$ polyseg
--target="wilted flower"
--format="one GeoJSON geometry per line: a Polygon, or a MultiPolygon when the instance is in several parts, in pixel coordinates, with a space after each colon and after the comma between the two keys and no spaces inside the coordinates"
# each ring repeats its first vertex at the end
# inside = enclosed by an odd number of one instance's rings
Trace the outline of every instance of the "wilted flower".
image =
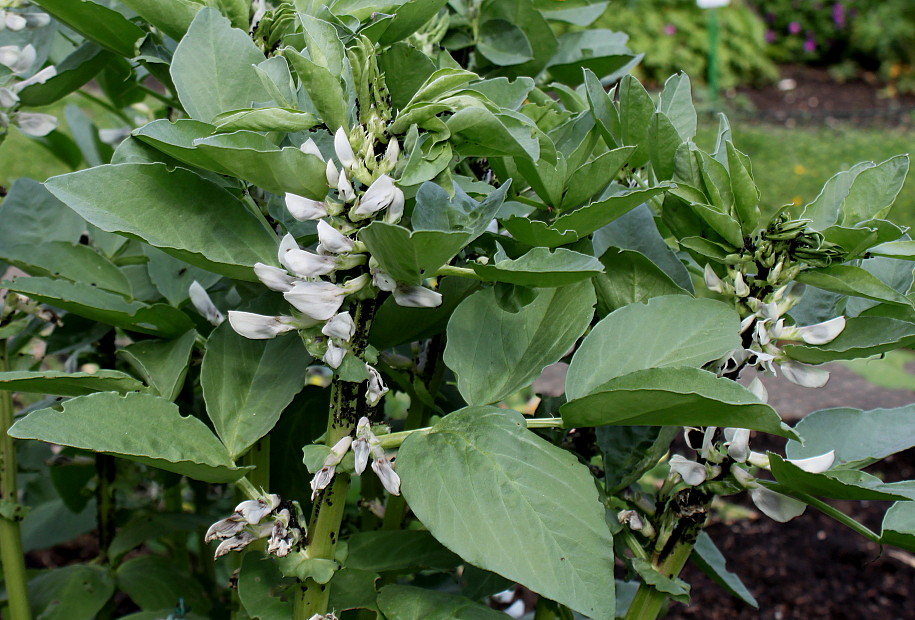
{"type": "Polygon", "coordinates": [[[348,312],[341,312],[328,321],[321,330],[323,334],[331,338],[341,341],[349,341],[355,333],[355,324],[351,316],[348,312]]]}
{"type": "Polygon", "coordinates": [[[207,321],[216,326],[220,325],[226,319],[212,301],[204,288],[195,279],[189,287],[189,295],[191,303],[195,308],[207,321]]]}
{"type": "Polygon", "coordinates": [[[341,365],[348,349],[339,346],[332,340],[328,340],[327,345],[327,349],[322,359],[330,367],[336,369],[341,365]]]}
{"type": "Polygon", "coordinates": [[[216,522],[210,526],[205,535],[204,541],[208,543],[213,540],[230,538],[237,535],[245,528],[247,522],[240,514],[234,514],[229,517],[216,522]]]}
{"type": "Polygon", "coordinates": [[[694,461],[691,461],[680,455],[674,455],[669,459],[670,471],[674,474],[679,474],[685,483],[690,486],[696,486],[705,481],[707,474],[705,467],[701,464],[694,461]]]}
{"type": "Polygon", "coordinates": [[[281,500],[279,495],[272,494],[253,500],[247,500],[242,502],[236,506],[235,511],[250,524],[257,524],[279,506],[281,500]]]}
{"type": "Polygon", "coordinates": [[[366,364],[366,368],[369,374],[369,379],[366,394],[366,402],[370,407],[374,407],[379,403],[381,399],[389,390],[384,384],[380,373],[370,365],[366,364]]]}
{"type": "Polygon", "coordinates": [[[307,322],[299,320],[291,316],[266,316],[253,313],[238,311],[229,311],[228,316],[230,324],[236,333],[250,339],[271,339],[280,334],[309,326],[307,322]]]}
{"type": "Polygon", "coordinates": [[[344,456],[349,449],[353,440],[351,436],[347,435],[339,440],[331,449],[330,453],[326,458],[321,469],[318,473],[314,475],[310,484],[312,491],[311,499],[314,500],[317,496],[318,492],[328,486],[334,477],[336,467],[342,460],[344,456]]]}
{"type": "Polygon", "coordinates": [[[400,479],[398,475],[394,470],[390,460],[383,455],[372,460],[372,467],[385,489],[393,495],[400,495],[400,479]]]}
{"type": "Polygon", "coordinates": [[[268,541],[267,552],[275,555],[279,557],[285,557],[290,552],[292,548],[301,539],[301,533],[299,529],[294,527],[290,527],[291,515],[288,509],[283,508],[275,515],[268,541]]]}
{"type": "Polygon", "coordinates": [[[421,286],[417,286],[397,285],[393,292],[396,304],[405,307],[431,308],[441,305],[443,296],[439,293],[421,286]]]}
{"type": "Polygon", "coordinates": [[[245,530],[236,535],[223,541],[217,548],[214,554],[214,558],[218,558],[232,551],[239,551],[243,549],[249,544],[260,537],[246,530],[245,530]]]}

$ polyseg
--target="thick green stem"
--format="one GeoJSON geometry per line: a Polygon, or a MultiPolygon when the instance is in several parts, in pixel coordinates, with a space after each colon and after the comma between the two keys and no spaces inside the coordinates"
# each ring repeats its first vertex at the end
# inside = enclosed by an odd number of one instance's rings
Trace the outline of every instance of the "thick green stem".
{"type": "MultiPolygon", "coordinates": [[[[17,465],[14,442],[7,432],[13,422],[13,406],[10,392],[3,389],[0,393],[0,503],[9,508],[10,515],[0,517],[0,558],[2,562],[4,582],[7,591],[10,620],[31,620],[31,612],[28,604],[25,569],[20,530],[20,520],[19,511],[15,509],[18,500],[16,483],[17,465]]],[[[0,371],[9,371],[6,340],[0,340],[0,371]]]]}
{"type": "MultiPolygon", "coordinates": [[[[333,560],[342,524],[350,482],[349,474],[337,474],[329,486],[319,493],[313,505],[307,540],[307,553],[309,558],[333,560]]],[[[353,432],[359,418],[367,413],[364,395],[365,384],[341,381],[336,375],[332,385],[332,392],[325,439],[326,445],[333,446],[342,438],[353,432]]],[[[294,620],[307,620],[316,614],[322,615],[327,613],[329,587],[309,578],[300,584],[294,595],[294,620]]],[[[375,299],[358,301],[352,314],[357,329],[351,341],[352,354],[361,357],[366,349],[368,337],[376,306],[375,299]]]]}
{"type": "MultiPolygon", "coordinates": [[[[626,615],[624,620],[655,620],[658,616],[667,599],[668,595],[643,582],[639,587],[626,615]]],[[[664,576],[676,578],[682,570],[691,554],[695,540],[683,541],[677,543],[669,555],[662,561],[655,568],[664,576]]]]}

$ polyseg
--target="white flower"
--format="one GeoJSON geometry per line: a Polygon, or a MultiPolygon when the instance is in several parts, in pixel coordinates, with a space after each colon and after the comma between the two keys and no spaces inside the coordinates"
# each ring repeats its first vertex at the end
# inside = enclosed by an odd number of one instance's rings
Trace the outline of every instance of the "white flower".
{"type": "Polygon", "coordinates": [[[304,278],[312,278],[332,273],[336,268],[334,256],[323,256],[299,249],[291,249],[286,253],[284,263],[286,267],[297,275],[304,278]]]}
{"type": "Polygon", "coordinates": [[[389,162],[392,167],[396,165],[400,152],[400,146],[396,138],[391,137],[386,148],[385,156],[385,160],[389,162]]]}
{"type": "Polygon", "coordinates": [[[317,230],[319,241],[319,247],[325,251],[335,254],[340,254],[352,251],[356,242],[351,239],[323,220],[319,220],[317,224],[317,230]]]}
{"type": "Polygon", "coordinates": [[[738,271],[734,276],[734,280],[735,294],[739,297],[746,297],[750,294],[750,290],[748,286],[745,282],[742,273],[738,271]]]}
{"type": "Polygon", "coordinates": [[[715,293],[722,293],[724,289],[722,280],[716,274],[710,264],[706,263],[704,271],[704,281],[706,288],[715,293]]]}
{"type": "Polygon", "coordinates": [[[328,340],[327,345],[327,349],[322,359],[329,367],[336,369],[341,365],[347,351],[347,349],[339,346],[332,340],[328,340]]]}
{"type": "Polygon", "coordinates": [[[829,376],[829,372],[825,370],[786,359],[778,364],[786,379],[794,383],[806,387],[816,388],[823,387],[828,382],[829,376]]]}
{"type": "Polygon", "coordinates": [[[252,542],[259,538],[249,531],[245,530],[233,537],[225,540],[218,546],[213,557],[218,558],[232,551],[239,551],[252,542]]]}
{"type": "Polygon", "coordinates": [[[38,113],[30,113],[18,112],[12,118],[14,123],[25,134],[35,137],[43,137],[55,130],[58,124],[57,118],[53,115],[38,113]]]}
{"type": "Polygon", "coordinates": [[[285,203],[288,211],[297,221],[315,220],[327,216],[328,214],[327,206],[325,202],[311,199],[291,193],[286,193],[285,198],[285,203]]]}
{"type": "Polygon", "coordinates": [[[400,495],[400,479],[397,473],[395,472],[391,463],[386,457],[382,456],[372,461],[372,468],[387,491],[393,495],[400,495]]]}
{"type": "Polygon", "coordinates": [[[189,292],[190,300],[195,308],[207,321],[216,326],[220,325],[225,319],[223,315],[212,301],[204,288],[194,279],[189,288],[189,292]]]}
{"type": "Polygon", "coordinates": [[[350,218],[355,221],[369,217],[378,211],[387,207],[393,202],[397,188],[395,187],[393,179],[387,175],[383,174],[374,181],[365,192],[356,206],[350,213],[350,218]]]}
{"type": "Polygon", "coordinates": [[[385,223],[394,224],[399,222],[403,216],[404,211],[405,199],[403,192],[399,188],[395,187],[394,196],[389,206],[384,218],[385,223]]]}
{"type": "Polygon", "coordinates": [[[351,436],[347,435],[342,438],[331,448],[331,452],[326,458],[321,469],[313,478],[311,482],[312,493],[311,500],[315,499],[319,491],[327,487],[332,480],[335,473],[335,469],[351,446],[353,440],[351,436]]]}
{"type": "Polygon", "coordinates": [[[253,525],[257,524],[279,506],[281,500],[279,495],[272,494],[256,499],[243,501],[236,506],[235,511],[239,516],[246,520],[249,524],[253,525]]]}
{"type": "Polygon", "coordinates": [[[404,307],[430,308],[439,306],[442,302],[442,295],[439,293],[421,286],[415,286],[399,285],[393,290],[393,295],[397,304],[404,307]]]}
{"type": "Polygon", "coordinates": [[[824,454],[803,459],[788,459],[786,460],[804,471],[811,473],[822,473],[828,470],[833,464],[835,460],[835,451],[832,450],[824,454]]]}
{"type": "Polygon", "coordinates": [[[244,529],[247,522],[241,515],[234,514],[229,517],[213,523],[207,531],[204,539],[207,543],[217,539],[224,539],[232,537],[238,534],[244,529]]]}
{"type": "Polygon", "coordinates": [[[334,146],[337,157],[343,167],[347,169],[352,168],[355,162],[355,155],[348,139],[346,132],[342,126],[335,132],[334,142],[334,146]]]}
{"type": "Polygon", "coordinates": [[[764,403],[768,402],[768,394],[763,382],[757,377],[754,378],[746,388],[755,395],[760,401],[764,403]]]}
{"type": "Polygon", "coordinates": [[[338,179],[337,188],[339,198],[344,202],[351,202],[355,200],[355,193],[351,184],[345,172],[341,172],[338,179]]]}
{"type": "Polygon", "coordinates": [[[372,449],[378,442],[371,430],[371,424],[368,418],[364,416],[357,422],[356,433],[356,437],[352,445],[355,458],[355,473],[360,474],[364,471],[368,463],[369,454],[372,449]]]}
{"type": "Polygon", "coordinates": [[[267,552],[275,555],[279,557],[285,557],[291,550],[294,545],[299,541],[301,534],[299,528],[289,528],[291,517],[289,509],[284,509],[278,512],[272,525],[271,531],[268,541],[267,552]]]}
{"type": "Polygon", "coordinates": [[[829,343],[841,334],[846,325],[845,317],[841,316],[824,322],[812,325],[797,328],[797,333],[805,343],[813,345],[820,345],[829,343]]]}
{"type": "Polygon", "coordinates": [[[762,486],[758,486],[750,491],[750,495],[752,500],[759,510],[774,520],[781,523],[785,523],[802,514],[806,508],[806,504],[792,498],[770,490],[762,486]]]}
{"type": "Polygon", "coordinates": [[[297,282],[292,289],[284,293],[284,298],[301,312],[315,320],[324,321],[329,319],[337,313],[341,306],[347,293],[346,289],[327,282],[297,282]]]}
{"type": "Polygon", "coordinates": [[[324,335],[340,341],[350,341],[355,333],[355,324],[351,316],[348,312],[341,312],[328,321],[321,330],[324,335]]]}
{"type": "Polygon", "coordinates": [[[690,486],[696,486],[705,481],[707,474],[705,467],[701,464],[694,461],[691,461],[680,455],[673,455],[669,462],[671,474],[679,474],[685,483],[690,486]]]}
{"type": "Polygon", "coordinates": [[[12,31],[19,31],[25,28],[28,23],[25,17],[17,13],[7,12],[4,20],[6,28],[12,31]]]}
{"type": "Polygon", "coordinates": [[[10,108],[14,106],[19,100],[19,98],[13,90],[4,87],[0,87],[0,107],[6,108],[10,108]]]}
{"type": "Polygon", "coordinates": [[[332,188],[336,188],[338,184],[340,174],[333,162],[334,161],[329,159],[326,164],[325,172],[327,181],[328,187],[332,188]]]}
{"type": "Polygon", "coordinates": [[[724,428],[724,434],[729,456],[734,460],[741,463],[746,461],[749,456],[749,446],[750,430],[739,428],[724,428]]]}
{"type": "Polygon", "coordinates": [[[397,287],[396,281],[388,274],[380,269],[372,270],[372,280],[374,285],[382,291],[393,292],[397,287]]]}
{"type": "Polygon", "coordinates": [[[271,290],[279,292],[284,292],[291,290],[297,280],[295,277],[291,276],[283,269],[257,262],[254,266],[254,272],[260,281],[271,290]]]}
{"type": "Polygon", "coordinates": [[[29,27],[36,28],[47,26],[50,22],[50,16],[46,13],[28,13],[24,16],[29,27]]]}
{"type": "Polygon", "coordinates": [[[308,327],[307,322],[300,321],[291,316],[266,316],[253,313],[237,311],[228,311],[228,320],[234,331],[245,338],[254,339],[271,339],[280,334],[295,330],[300,327],[308,327]]]}
{"type": "Polygon", "coordinates": [[[323,155],[317,145],[312,138],[308,138],[300,147],[301,152],[313,155],[324,161],[323,155]]]}
{"type": "Polygon", "coordinates": [[[380,373],[370,365],[366,364],[366,368],[369,374],[369,379],[366,394],[366,402],[370,407],[374,407],[379,403],[381,399],[389,390],[384,384],[380,373]]]}
{"type": "Polygon", "coordinates": [[[15,45],[0,46],[0,64],[7,66],[14,74],[20,74],[29,70],[35,62],[37,58],[37,52],[31,44],[27,44],[26,46],[21,48],[15,45]]]}

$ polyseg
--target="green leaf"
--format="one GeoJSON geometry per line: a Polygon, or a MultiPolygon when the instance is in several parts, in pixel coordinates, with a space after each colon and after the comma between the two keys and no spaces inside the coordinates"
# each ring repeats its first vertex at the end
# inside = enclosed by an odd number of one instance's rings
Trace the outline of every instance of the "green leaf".
{"type": "Polygon", "coordinates": [[[206,5],[195,0],[121,0],[121,3],[131,8],[145,20],[176,41],[180,41],[190,26],[195,16],[206,5]]]}
{"type": "Polygon", "coordinates": [[[815,230],[823,230],[839,221],[841,206],[849,192],[856,177],[863,171],[876,165],[872,162],[863,162],[853,166],[848,170],[837,173],[827,181],[820,193],[812,202],[805,206],[801,214],[802,218],[811,220],[809,226],[815,230]]]}
{"type": "Polygon", "coordinates": [[[208,340],[201,370],[201,384],[208,414],[218,435],[228,449],[231,458],[235,459],[273,428],[285,408],[305,385],[305,370],[312,360],[297,334],[290,334],[268,340],[252,340],[239,335],[232,329],[228,322],[224,322],[212,332],[208,340]]]}
{"type": "Polygon", "coordinates": [[[904,184],[909,167],[909,155],[899,155],[877,165],[861,171],[854,180],[840,208],[839,223],[851,226],[861,222],[873,219],[883,219],[891,209],[904,184]]]}
{"type": "Polygon", "coordinates": [[[82,372],[70,373],[50,370],[46,371],[16,371],[0,372],[0,390],[6,390],[65,396],[77,396],[108,391],[123,393],[146,390],[145,385],[121,371],[101,369],[94,373],[82,372]]]}
{"type": "Polygon", "coordinates": [[[632,559],[632,565],[644,582],[650,585],[655,589],[673,599],[684,604],[689,604],[690,585],[676,577],[671,578],[662,574],[647,560],[639,558],[632,559]]]}
{"type": "Polygon", "coordinates": [[[611,248],[599,259],[605,269],[605,273],[596,275],[593,280],[597,296],[597,313],[602,318],[611,312],[626,305],[645,302],[654,297],[688,293],[671,280],[669,276],[644,255],[635,251],[611,248]]]}
{"type": "Polygon", "coordinates": [[[822,289],[855,297],[860,297],[871,300],[901,305],[914,306],[913,302],[897,291],[867,271],[859,267],[848,265],[835,265],[824,268],[804,271],[795,279],[799,282],[822,289]]]}
{"type": "Polygon", "coordinates": [[[333,75],[342,76],[345,69],[346,51],[335,26],[328,22],[303,12],[298,12],[297,17],[302,26],[302,30],[309,59],[317,65],[326,69],[333,75]]]}
{"type": "Polygon", "coordinates": [[[34,276],[52,276],[86,284],[119,294],[128,298],[132,297],[131,285],[121,270],[109,260],[88,246],[81,244],[58,241],[49,241],[36,245],[28,244],[6,245],[0,246],[0,258],[34,276]]]}
{"type": "Polygon", "coordinates": [[[692,203],[689,206],[695,214],[701,218],[709,227],[713,231],[719,235],[734,247],[741,247],[743,244],[743,233],[740,223],[728,213],[720,211],[717,207],[710,205],[698,203],[692,203]]]}
{"type": "Polygon", "coordinates": [[[225,175],[232,175],[231,171],[217,162],[214,158],[210,157],[203,151],[197,149],[195,143],[199,139],[210,137],[215,131],[215,126],[191,119],[179,119],[173,122],[166,119],[158,119],[135,130],[132,135],[143,142],[181,162],[225,175]]]}
{"type": "Polygon", "coordinates": [[[690,559],[697,566],[709,577],[725,590],[733,596],[756,609],[760,608],[757,601],[742,582],[738,575],[728,570],[725,558],[706,532],[700,532],[696,540],[690,559]]]}
{"type": "Polygon", "coordinates": [[[671,179],[674,175],[675,154],[682,143],[682,139],[668,117],[660,112],[655,112],[650,120],[646,137],[648,158],[657,178],[663,180],[671,179]]]}
{"type": "Polygon", "coordinates": [[[312,102],[318,114],[330,131],[334,132],[341,127],[348,128],[349,124],[348,119],[347,100],[340,79],[342,75],[332,73],[326,68],[321,66],[290,48],[285,48],[283,52],[284,57],[288,59],[297,74],[303,88],[312,102]]]}
{"type": "Polygon", "coordinates": [[[379,42],[382,46],[386,46],[406,38],[415,33],[441,10],[446,4],[448,0],[407,0],[403,2],[398,2],[399,7],[395,9],[393,19],[380,38],[379,42]]]}
{"type": "MultiPolygon", "coordinates": [[[[515,158],[513,163],[522,177],[531,187],[540,199],[547,205],[553,207],[562,203],[562,194],[567,178],[567,163],[565,157],[560,156],[554,165],[542,160],[536,162],[526,158],[515,158]]],[[[601,180],[606,183],[609,179],[605,178],[601,180]]]]}
{"type": "Polygon", "coordinates": [[[199,268],[171,256],[152,246],[144,245],[141,250],[148,260],[145,266],[150,280],[161,295],[165,297],[171,305],[179,307],[189,300],[189,288],[195,280],[207,290],[222,277],[217,274],[199,268]]]}
{"type": "Polygon", "coordinates": [[[448,325],[444,361],[457,375],[458,389],[468,404],[479,405],[497,402],[526,386],[538,376],[544,367],[559,360],[590,324],[595,298],[590,282],[581,282],[565,287],[536,290],[534,299],[515,313],[509,312],[499,306],[495,289],[483,289],[463,301],[454,312],[448,325]]]}
{"type": "Polygon", "coordinates": [[[761,216],[759,206],[760,192],[749,171],[743,162],[745,156],[736,149],[730,141],[726,143],[729,176],[735,205],[735,214],[739,221],[742,229],[748,233],[755,232],[761,216]]]}
{"type": "Polygon", "coordinates": [[[390,584],[380,589],[378,596],[378,606],[387,618],[399,620],[421,620],[453,618],[464,620],[504,620],[510,616],[459,595],[411,586],[390,584]]]}
{"type": "Polygon", "coordinates": [[[211,607],[207,594],[199,582],[169,559],[164,557],[148,555],[129,559],[116,569],[116,577],[119,589],[126,593],[137,606],[144,610],[157,610],[173,608],[177,600],[183,600],[186,607],[205,614],[211,607]]]}
{"type": "Polygon", "coordinates": [[[880,244],[869,249],[871,255],[907,260],[915,260],[915,241],[903,240],[905,241],[895,241],[880,244]]]}
{"type": "Polygon", "coordinates": [[[559,217],[552,225],[557,231],[574,231],[581,237],[586,236],[602,227],[636,207],[667,190],[669,186],[665,183],[651,188],[627,190],[622,193],[611,196],[603,200],[595,202],[559,217]]]}
{"type": "Polygon", "coordinates": [[[584,69],[584,76],[585,90],[591,112],[595,120],[598,131],[610,150],[624,145],[621,136],[620,118],[619,113],[613,101],[607,94],[599,80],[591,71],[584,69]]]}
{"type": "Polygon", "coordinates": [[[10,429],[9,435],[21,439],[33,439],[122,457],[207,482],[228,482],[236,480],[246,473],[246,469],[234,467],[226,449],[198,418],[181,416],[178,407],[164,399],[150,394],[132,393],[121,396],[110,391],[66,400],[60,410],[48,408],[35,411],[17,421],[10,429]]]}
{"type": "Polygon", "coordinates": [[[397,80],[389,80],[385,83],[390,93],[392,105],[399,110],[404,108],[419,89],[432,74],[436,68],[430,59],[418,49],[406,43],[400,42],[381,52],[378,57],[379,69],[386,75],[397,75],[397,80]]]}
{"type": "Polygon", "coordinates": [[[581,85],[583,68],[593,71],[599,76],[606,77],[611,81],[616,77],[634,67],[641,58],[632,52],[626,45],[629,35],[604,29],[593,28],[568,32],[561,35],[558,41],[558,49],[548,63],[548,72],[553,79],[570,86],[581,85]]]}
{"type": "Polygon", "coordinates": [[[186,314],[170,306],[163,304],[148,304],[136,301],[127,301],[122,296],[93,287],[87,284],[37,277],[16,279],[3,285],[10,290],[22,293],[33,299],[93,320],[137,332],[167,337],[178,336],[191,328],[193,324],[186,314]]]}
{"type": "Polygon", "coordinates": [[[174,340],[148,340],[137,342],[121,349],[118,353],[143,379],[150,387],[153,392],[170,401],[174,401],[182,387],[197,334],[192,329],[174,340]]]}
{"type": "Polygon", "coordinates": [[[639,146],[630,163],[634,169],[643,165],[648,161],[648,152],[646,146],[646,137],[651,118],[655,111],[655,104],[642,84],[633,75],[627,75],[620,81],[619,91],[620,137],[623,145],[639,146]]]}
{"type": "Polygon", "coordinates": [[[477,52],[494,64],[502,66],[517,65],[533,59],[533,54],[530,43],[522,30],[513,24],[501,19],[492,19],[484,22],[479,29],[479,40],[476,48],[477,52]]]}
{"type": "Polygon", "coordinates": [[[829,343],[823,345],[785,344],[782,349],[793,359],[810,364],[819,364],[832,361],[854,359],[874,356],[893,350],[915,344],[915,323],[882,317],[863,316],[847,319],[845,328],[839,336],[829,343]]]}
{"type": "Polygon", "coordinates": [[[142,29],[114,10],[91,0],[41,0],[38,5],[57,19],[75,30],[88,39],[122,56],[132,58],[135,54],[135,43],[146,34],[142,29]]]}
{"type": "Polygon", "coordinates": [[[647,304],[633,304],[615,311],[595,325],[579,347],[571,362],[566,381],[566,395],[570,400],[582,397],[609,380],[642,369],[683,366],[699,366],[722,357],[740,346],[739,333],[739,318],[733,308],[721,302],[708,299],[697,299],[683,295],[652,298],[647,304]]]}
{"type": "Polygon", "coordinates": [[[668,78],[660,95],[659,111],[665,115],[672,123],[680,137],[682,142],[693,139],[696,134],[698,120],[697,113],[693,104],[690,80],[687,74],[681,72],[668,78]]]}
{"type": "Polygon", "coordinates": [[[40,573],[29,581],[28,588],[29,603],[36,616],[45,620],[93,620],[116,590],[109,568],[95,565],[77,564],[40,573]]]}
{"type": "Polygon", "coordinates": [[[604,483],[607,494],[612,496],[637,481],[644,473],[658,464],[667,452],[672,440],[680,431],[678,427],[644,426],[612,426],[606,425],[595,428],[597,446],[601,449],[603,468],[605,472],[604,483]]]}
{"type": "Polygon", "coordinates": [[[539,11],[535,10],[530,0],[483,0],[479,13],[490,19],[499,19],[512,24],[523,31],[532,51],[532,57],[530,61],[505,67],[499,67],[494,70],[487,70],[487,74],[512,77],[525,76],[536,76],[544,69],[557,50],[558,43],[550,25],[539,11]]]}
{"type": "Polygon", "coordinates": [[[281,589],[283,584],[291,584],[293,580],[283,577],[273,556],[247,552],[243,557],[238,579],[238,597],[250,617],[255,620],[290,620],[293,616],[293,603],[284,594],[281,589]]]}
{"type": "Polygon", "coordinates": [[[441,186],[431,182],[424,183],[416,193],[416,203],[411,218],[411,225],[414,231],[422,230],[466,233],[471,235],[470,241],[482,234],[494,217],[503,203],[510,184],[509,180],[490,193],[481,201],[477,202],[455,183],[453,187],[454,194],[452,198],[441,186]]]}
{"type": "Polygon", "coordinates": [[[54,195],[96,226],[106,231],[142,239],[176,257],[208,270],[239,279],[254,281],[253,266],[256,261],[274,265],[277,243],[276,236],[237,199],[224,189],[187,170],[178,168],[170,171],[165,164],[119,164],[101,166],[49,179],[45,185],[54,195]]]}
{"type": "Polygon", "coordinates": [[[471,564],[500,574],[581,613],[598,618],[614,617],[614,589],[605,587],[613,565],[612,542],[594,482],[586,467],[568,452],[556,447],[526,429],[526,423],[519,413],[493,407],[472,407],[453,412],[432,427],[428,433],[410,435],[400,449],[397,461],[404,496],[418,518],[438,540],[471,564]]]}
{"type": "Polygon", "coordinates": [[[794,428],[804,439],[804,444],[790,440],[786,446],[787,457],[791,459],[803,459],[835,451],[835,466],[854,468],[863,467],[893,454],[907,450],[915,445],[915,405],[907,405],[902,407],[887,409],[880,408],[866,411],[850,408],[832,408],[814,412],[803,418],[794,428]]]}
{"type": "Polygon", "coordinates": [[[635,150],[635,147],[621,147],[604,153],[577,168],[564,184],[566,188],[561,204],[564,210],[578,206],[586,202],[602,191],[617,174],[635,150]]]}
{"type": "Polygon", "coordinates": [[[777,412],[741,385],[728,379],[716,377],[713,373],[693,368],[649,368],[615,378],[596,388],[589,395],[568,401],[560,410],[565,426],[571,428],[609,424],[630,426],[639,425],[664,426],[712,426],[746,428],[781,436],[798,438],[792,429],[783,424],[777,412]]]}
{"type": "Polygon", "coordinates": [[[428,569],[447,570],[455,567],[462,563],[461,558],[442,546],[429,532],[420,530],[357,532],[348,539],[347,546],[346,566],[350,568],[375,572],[428,569]]]}
{"type": "Polygon", "coordinates": [[[701,151],[698,151],[700,172],[702,177],[706,195],[710,198],[712,207],[722,214],[731,215],[734,211],[734,197],[731,187],[730,175],[726,167],[720,162],[701,151]]]}
{"type": "Polygon", "coordinates": [[[513,238],[521,242],[534,247],[540,246],[551,248],[575,242],[580,238],[575,231],[567,230],[560,231],[541,221],[531,220],[525,217],[514,216],[502,221],[503,226],[510,232],[513,238]]]}
{"type": "Polygon", "coordinates": [[[545,288],[569,285],[592,277],[603,272],[603,265],[596,258],[560,247],[552,251],[546,248],[534,248],[515,260],[507,258],[487,265],[473,264],[474,271],[486,281],[495,282],[504,282],[524,286],[545,288]]]}
{"type": "Polygon", "coordinates": [[[48,242],[57,241],[76,243],[86,228],[85,221],[54,196],[41,184],[29,178],[20,178],[13,182],[7,195],[0,204],[0,249],[21,245],[29,245],[36,247],[48,242]]]}
{"type": "Polygon", "coordinates": [[[540,158],[541,141],[548,142],[533,122],[522,114],[510,111],[494,113],[485,108],[473,106],[464,108],[451,115],[444,123],[452,135],[452,144],[462,155],[480,157],[497,157],[502,156],[528,158],[535,161],[540,158]]]}
{"type": "Polygon", "coordinates": [[[403,227],[380,221],[376,221],[359,231],[359,237],[366,245],[369,251],[385,271],[398,282],[417,286],[422,280],[431,276],[442,266],[448,263],[470,240],[471,235],[467,233],[432,230],[411,231],[403,227]]]}
{"type": "Polygon", "coordinates": [[[381,578],[377,573],[345,567],[336,572],[332,580],[330,597],[328,603],[328,608],[343,611],[353,609],[369,609],[378,612],[376,582],[381,578]]]}
{"type": "Polygon", "coordinates": [[[289,132],[305,131],[319,124],[319,120],[312,114],[296,110],[277,107],[267,107],[269,108],[246,109],[228,112],[217,115],[213,121],[218,131],[223,132],[231,132],[241,130],[248,130],[262,132],[289,132]]]}
{"type": "Polygon", "coordinates": [[[812,495],[834,499],[853,500],[905,500],[915,498],[915,492],[896,486],[903,483],[887,484],[875,476],[857,470],[839,470],[826,473],[810,473],[770,452],[768,454],[772,473],[778,482],[791,489],[812,495]]]}
{"type": "Polygon", "coordinates": [[[56,75],[42,83],[38,83],[28,86],[18,93],[21,104],[32,107],[48,105],[57,101],[84,85],[99,73],[114,58],[113,54],[91,42],[85,42],[59,63],[55,63],[56,75]]]}
{"type": "Polygon", "coordinates": [[[174,52],[170,73],[180,101],[191,118],[209,123],[218,115],[230,111],[251,108],[253,103],[263,101],[264,91],[253,65],[263,62],[264,56],[246,32],[232,27],[229,21],[214,8],[206,8],[197,13],[186,34],[181,40],[174,52]]]}
{"type": "Polygon", "coordinates": [[[885,515],[883,522],[880,544],[889,544],[915,552],[915,502],[900,501],[892,505],[885,515]]]}
{"type": "Polygon", "coordinates": [[[125,554],[146,542],[160,539],[181,532],[189,533],[208,526],[212,521],[212,517],[202,514],[149,512],[144,514],[140,511],[134,511],[130,520],[119,528],[108,549],[109,555],[116,560],[120,560],[125,554]]]}
{"type": "Polygon", "coordinates": [[[232,133],[216,135],[194,141],[194,146],[208,158],[216,162],[219,167],[227,170],[232,174],[276,194],[289,192],[323,201],[328,191],[324,163],[317,155],[303,153],[297,148],[290,146],[279,148],[264,135],[250,131],[238,131],[232,133]]]}

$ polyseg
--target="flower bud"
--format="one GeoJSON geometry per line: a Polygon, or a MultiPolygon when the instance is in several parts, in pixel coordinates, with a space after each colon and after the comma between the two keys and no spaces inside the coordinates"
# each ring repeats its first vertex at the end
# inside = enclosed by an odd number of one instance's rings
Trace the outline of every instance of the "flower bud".
{"type": "Polygon", "coordinates": [[[209,322],[215,326],[219,325],[226,319],[212,301],[204,288],[194,279],[189,288],[189,295],[192,304],[199,313],[209,322]]]}
{"type": "Polygon", "coordinates": [[[340,174],[335,165],[333,160],[328,160],[325,169],[326,179],[329,188],[336,188],[338,185],[340,174]]]}
{"type": "Polygon", "coordinates": [[[386,148],[385,158],[389,163],[391,167],[395,166],[399,157],[400,151],[400,147],[398,141],[395,137],[391,137],[386,148]]]}
{"type": "Polygon", "coordinates": [[[704,281],[706,288],[715,293],[722,293],[724,289],[722,280],[716,274],[710,264],[706,263],[704,270],[704,281]]]}
{"type": "Polygon", "coordinates": [[[355,193],[351,184],[345,172],[341,172],[338,179],[337,188],[339,199],[346,203],[351,202],[355,200],[355,193]]]}
{"type": "Polygon", "coordinates": [[[735,294],[739,297],[746,297],[750,294],[750,290],[748,286],[745,282],[742,273],[738,271],[734,277],[734,282],[735,294]]]}
{"type": "Polygon", "coordinates": [[[337,157],[340,162],[345,169],[352,168],[355,162],[355,155],[351,146],[346,132],[342,126],[335,132],[334,142],[334,146],[337,157]]]}

